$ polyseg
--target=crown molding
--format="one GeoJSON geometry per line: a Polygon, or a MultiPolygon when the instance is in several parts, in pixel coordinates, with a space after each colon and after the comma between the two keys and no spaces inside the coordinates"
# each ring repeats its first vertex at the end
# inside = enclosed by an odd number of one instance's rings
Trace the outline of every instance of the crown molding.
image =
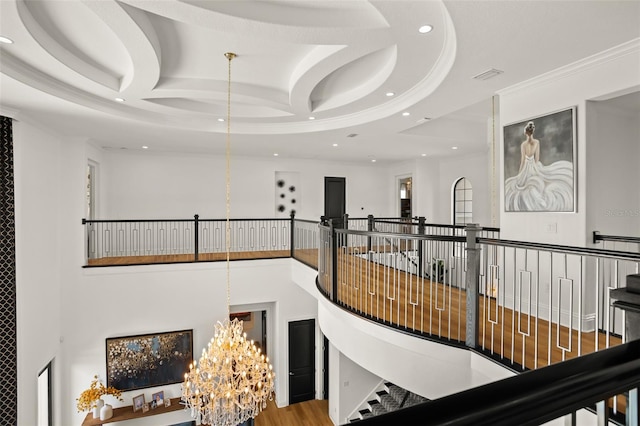
{"type": "Polygon", "coordinates": [[[640,37],[585,58],[522,82],[505,88],[496,92],[500,96],[510,95],[516,92],[526,89],[544,85],[550,82],[571,76],[599,66],[603,64],[623,57],[632,54],[640,54],[640,37]]]}

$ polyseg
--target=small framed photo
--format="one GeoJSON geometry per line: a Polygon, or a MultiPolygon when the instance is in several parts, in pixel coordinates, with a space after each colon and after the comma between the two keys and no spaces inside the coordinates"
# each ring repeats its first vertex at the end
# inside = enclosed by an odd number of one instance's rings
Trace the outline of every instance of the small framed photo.
{"type": "Polygon", "coordinates": [[[164,398],[164,406],[166,407],[170,407],[171,405],[171,400],[170,398],[166,398],[165,400],[164,398]]]}
{"type": "Polygon", "coordinates": [[[142,410],[144,405],[145,405],[145,399],[144,394],[140,394],[140,395],[133,397],[133,411],[136,412],[142,410]]]}
{"type": "Polygon", "coordinates": [[[149,403],[144,403],[142,407],[142,412],[144,413],[148,412],[150,408],[149,407],[149,403]]]}
{"type": "Polygon", "coordinates": [[[152,394],[152,403],[156,405],[151,408],[161,407],[164,403],[164,391],[159,391],[159,392],[152,394]]]}

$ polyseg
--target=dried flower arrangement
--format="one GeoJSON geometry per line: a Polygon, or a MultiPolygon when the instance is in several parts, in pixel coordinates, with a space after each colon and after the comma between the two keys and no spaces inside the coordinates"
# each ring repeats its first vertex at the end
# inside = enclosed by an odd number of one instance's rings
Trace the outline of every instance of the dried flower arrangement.
{"type": "Polygon", "coordinates": [[[111,386],[106,387],[96,374],[89,388],[83,391],[77,399],[77,408],[79,412],[90,410],[96,407],[96,403],[103,395],[111,395],[120,401],[124,401],[121,396],[121,391],[111,386]]]}

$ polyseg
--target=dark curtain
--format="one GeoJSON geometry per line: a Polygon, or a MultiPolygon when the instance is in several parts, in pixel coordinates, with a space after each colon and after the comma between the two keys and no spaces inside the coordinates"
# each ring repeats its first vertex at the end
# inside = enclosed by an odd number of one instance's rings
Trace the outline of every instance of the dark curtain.
{"type": "Polygon", "coordinates": [[[16,316],[16,274],[15,251],[15,213],[14,190],[14,171],[12,125],[12,120],[7,117],[0,116],[0,184],[1,188],[0,209],[0,420],[1,425],[17,425],[17,339],[16,316]]]}

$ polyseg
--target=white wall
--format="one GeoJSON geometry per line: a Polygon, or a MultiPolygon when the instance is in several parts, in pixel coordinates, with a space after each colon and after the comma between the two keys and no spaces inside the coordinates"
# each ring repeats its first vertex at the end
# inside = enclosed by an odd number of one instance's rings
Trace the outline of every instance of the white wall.
{"type": "Polygon", "coordinates": [[[489,166],[490,162],[489,151],[452,157],[434,158],[426,158],[417,160],[416,169],[417,182],[414,188],[414,194],[417,206],[415,215],[426,217],[427,223],[452,224],[452,186],[460,177],[466,177],[470,180],[473,190],[473,222],[486,226],[491,226],[491,196],[489,166]]]}
{"type": "MultiPolygon", "coordinates": [[[[197,213],[202,218],[223,218],[225,214],[225,158],[218,156],[175,154],[166,154],[154,152],[109,151],[105,153],[101,171],[106,198],[102,218],[114,219],[127,218],[190,218],[197,213]]],[[[390,205],[388,196],[392,183],[387,177],[386,171],[374,164],[346,163],[276,158],[233,157],[231,161],[231,216],[238,218],[265,218],[276,217],[274,198],[276,172],[297,172],[299,177],[299,200],[296,218],[318,220],[324,212],[324,176],[346,177],[347,213],[353,217],[365,217],[369,214],[388,217],[393,211],[390,205]]]]}
{"type": "MultiPolygon", "coordinates": [[[[86,413],[76,414],[75,399],[88,385],[94,374],[105,377],[105,338],[165,331],[188,329],[194,329],[194,356],[198,357],[213,334],[213,324],[226,316],[226,271],[224,262],[176,265],[160,265],[83,269],[74,280],[70,280],[65,292],[76,321],[67,325],[65,342],[68,377],[61,378],[70,389],[62,407],[64,424],[80,424],[86,413]]],[[[291,259],[286,259],[237,262],[231,263],[231,306],[245,307],[254,305],[267,306],[267,318],[271,328],[268,332],[268,354],[272,360],[276,374],[276,401],[279,406],[288,405],[288,322],[303,319],[316,318],[317,306],[314,298],[291,281],[291,259]]],[[[115,405],[131,405],[132,397],[143,392],[148,400],[152,393],[163,389],[167,397],[177,397],[181,394],[179,384],[123,393],[124,401],[115,405]]],[[[166,419],[151,418],[139,425],[153,425],[166,419]]]]}
{"type": "MultiPolygon", "coordinates": [[[[640,44],[636,41],[579,62],[564,68],[500,92],[500,121],[503,125],[562,110],[573,106],[577,106],[577,154],[574,169],[577,175],[577,211],[573,213],[554,213],[524,212],[510,213],[504,212],[504,180],[501,179],[500,193],[501,219],[501,237],[506,239],[553,243],[576,246],[584,246],[589,238],[586,224],[588,201],[591,195],[587,174],[591,172],[587,159],[593,143],[588,132],[586,106],[588,100],[640,86],[640,73],[638,73],[638,64],[640,60],[640,44]],[[548,232],[555,228],[558,232],[548,232]]],[[[501,133],[500,145],[501,165],[504,160],[504,143],[501,133]]],[[[633,186],[638,187],[634,181],[633,186]]]]}
{"type": "MultiPolygon", "coordinates": [[[[62,254],[60,248],[64,236],[58,229],[63,191],[59,184],[62,172],[60,153],[61,142],[59,138],[26,123],[13,121],[14,145],[15,209],[16,243],[18,379],[18,425],[36,425],[37,404],[36,399],[37,374],[53,358],[54,396],[56,405],[60,402],[60,387],[61,357],[59,340],[61,336],[61,282],[60,275],[62,254]]],[[[54,410],[55,422],[60,425],[60,413],[54,410]]]]}
{"type": "Polygon", "coordinates": [[[356,410],[367,401],[372,392],[376,390],[383,381],[381,378],[370,372],[351,360],[339,351],[335,346],[330,345],[330,374],[329,383],[336,383],[331,389],[333,393],[330,392],[330,407],[329,416],[335,424],[345,424],[357,416],[353,415],[354,410],[356,410]]]}
{"type": "Polygon", "coordinates": [[[640,167],[640,104],[634,112],[612,107],[608,101],[586,102],[588,147],[586,163],[588,168],[587,183],[588,189],[586,227],[587,232],[598,231],[607,235],[617,235],[640,236],[640,167]]]}

